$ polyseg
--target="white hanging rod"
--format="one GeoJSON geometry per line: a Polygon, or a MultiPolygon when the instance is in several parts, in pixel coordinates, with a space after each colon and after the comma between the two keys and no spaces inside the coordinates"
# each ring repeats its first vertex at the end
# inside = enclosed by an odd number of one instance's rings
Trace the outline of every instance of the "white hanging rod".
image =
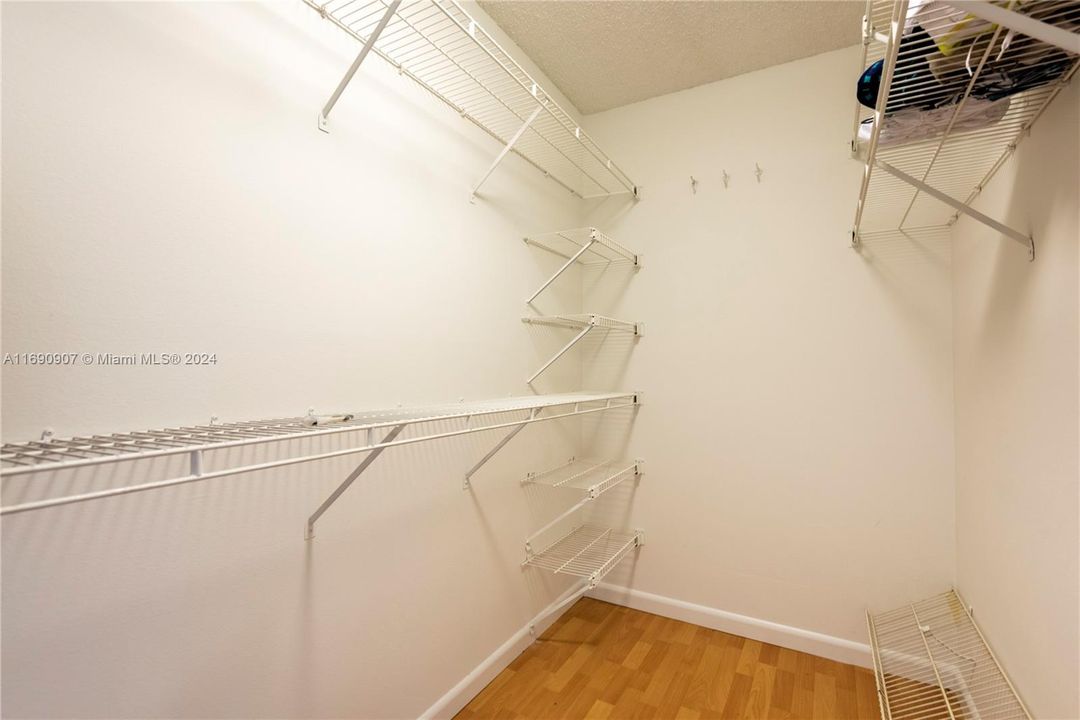
{"type": "Polygon", "coordinates": [[[534,373],[525,381],[530,384],[554,363],[593,330],[598,328],[630,333],[638,337],[643,336],[644,324],[620,320],[595,314],[568,314],[552,316],[529,316],[521,318],[524,323],[549,325],[576,329],[580,329],[577,335],[558,351],[534,373]]]}
{"type": "Polygon", "coordinates": [[[312,8],[363,44],[374,37],[373,51],[505,146],[491,170],[508,151],[515,152],[578,197],[608,196],[628,193],[637,199],[637,186],[511,56],[455,0],[404,0],[380,34],[374,31],[389,4],[384,0],[329,0],[324,3],[304,0],[312,8]],[[528,122],[538,105],[544,111],[528,122]]]}
{"type": "Polygon", "coordinates": [[[571,266],[576,263],[585,264],[606,264],[619,260],[629,261],[637,268],[642,267],[641,256],[632,252],[594,227],[584,228],[547,233],[524,238],[525,242],[554,253],[568,260],[526,300],[526,304],[530,303],[559,277],[571,266]],[[564,242],[570,245],[572,255],[552,247],[554,241],[564,242]],[[587,253],[600,258],[600,261],[588,261],[583,258],[587,253]]]}
{"type": "MultiPolygon", "coordinates": [[[[525,541],[526,554],[532,554],[532,542],[565,519],[628,479],[640,477],[642,461],[638,460],[626,465],[613,466],[616,461],[609,461],[572,474],[562,480],[554,479],[547,483],[553,487],[575,487],[584,490],[584,497],[527,537],[525,541]]],[[[563,470],[564,466],[531,478],[530,482],[535,482],[541,477],[551,478],[551,473],[563,470]]]]}
{"type": "MultiPolygon", "coordinates": [[[[339,457],[415,443],[622,408],[631,408],[639,404],[639,393],[576,393],[557,395],[545,395],[442,406],[357,413],[352,419],[328,428],[312,427],[304,417],[191,427],[36,442],[4,444],[0,458],[0,478],[185,454],[189,459],[190,473],[144,483],[21,503],[0,508],[0,514],[11,514],[167,487],[250,472],[339,457]],[[205,453],[234,448],[326,437],[343,433],[364,433],[357,445],[337,450],[302,454],[259,463],[242,463],[210,472],[202,471],[205,453]],[[449,420],[464,420],[466,427],[450,431],[430,432],[403,439],[395,439],[404,427],[449,420]],[[473,425],[473,419],[508,412],[529,412],[526,418],[486,425],[473,425]],[[572,406],[568,412],[540,416],[533,410],[572,406]],[[374,433],[386,428],[389,435],[377,440],[374,433]]],[[[228,462],[228,454],[213,459],[228,462]]]]}
{"type": "Polygon", "coordinates": [[[538,553],[528,554],[522,566],[534,567],[558,574],[563,574],[586,578],[590,589],[594,587],[623,559],[632,551],[644,544],[644,534],[640,529],[629,533],[620,533],[608,528],[589,525],[584,525],[576,528],[538,553]]]}
{"type": "MultiPolygon", "coordinates": [[[[858,141],[859,118],[865,111],[856,103],[856,124],[852,147],[860,152],[865,162],[852,232],[852,244],[857,246],[863,234],[927,227],[948,227],[962,212],[973,216],[969,206],[1080,67],[1075,55],[1080,36],[1068,30],[1075,8],[1034,3],[1015,5],[1021,13],[984,2],[958,2],[920,11],[917,23],[930,33],[945,33],[956,23],[953,6],[989,20],[983,43],[966,60],[967,71],[962,82],[940,82],[932,79],[912,80],[908,71],[903,84],[897,86],[895,69],[901,62],[907,67],[918,64],[927,48],[902,38],[909,6],[902,0],[869,0],[863,26],[865,63],[883,60],[881,81],[867,143],[858,141]],[[975,102],[988,103],[972,94],[1000,54],[1024,65],[1025,72],[1057,77],[1001,100],[1003,116],[996,122],[973,129],[962,129],[961,114],[975,102]],[[882,132],[889,123],[886,115],[906,107],[943,109],[943,130],[937,134],[910,140],[884,142],[882,132]],[[1036,41],[1032,37],[1047,41],[1071,55],[1036,41]],[[883,163],[899,171],[881,173],[883,163]],[[1007,31],[1011,28],[1022,34],[1013,39],[1007,31]]],[[[1031,248],[1030,238],[1011,229],[1003,230],[991,224],[1009,237],[1031,248]]]]}

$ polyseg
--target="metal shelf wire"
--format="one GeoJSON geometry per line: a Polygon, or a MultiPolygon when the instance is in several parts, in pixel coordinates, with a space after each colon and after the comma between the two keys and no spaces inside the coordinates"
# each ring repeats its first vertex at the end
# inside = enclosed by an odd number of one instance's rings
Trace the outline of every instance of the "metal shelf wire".
{"type": "MultiPolygon", "coordinates": [[[[195,426],[3,444],[0,450],[0,475],[3,479],[118,463],[161,458],[180,458],[183,462],[165,463],[165,468],[154,466],[157,478],[123,486],[28,501],[0,507],[0,514],[16,513],[331,458],[370,452],[356,475],[385,448],[497,429],[511,429],[511,435],[531,423],[637,406],[637,393],[559,393],[441,405],[355,412],[327,425],[313,425],[310,416],[195,426]],[[251,452],[225,452],[261,446],[272,458],[254,462],[251,452]],[[325,439],[337,438],[337,449],[326,449],[325,439]],[[407,428],[412,432],[399,437],[407,428]]],[[[505,439],[470,472],[474,472],[506,443],[505,439]]],[[[352,475],[325,506],[356,478],[352,475]]]]}
{"type": "Polygon", "coordinates": [[[544,485],[555,488],[566,488],[580,491],[591,498],[596,498],[624,481],[640,474],[643,461],[619,459],[597,460],[572,458],[566,463],[542,472],[528,474],[522,484],[544,485]]]}
{"type": "MultiPolygon", "coordinates": [[[[884,63],[877,107],[873,112],[856,103],[852,149],[864,162],[864,175],[860,190],[851,239],[857,247],[862,236],[872,232],[893,232],[951,225],[964,212],[1028,247],[1032,260],[1035,248],[1029,234],[1011,229],[969,207],[1076,71],[1080,36],[1061,29],[1076,26],[1077,8],[1067,3],[1046,3],[1040,11],[1038,2],[1008,3],[1014,9],[989,28],[968,54],[961,51],[950,57],[960,65],[949,82],[910,77],[910,71],[929,50],[925,43],[901,39],[910,10],[917,6],[905,0],[868,0],[863,30],[864,55],[859,71],[882,59],[884,63]],[[965,110],[971,111],[978,100],[971,94],[1005,47],[1004,55],[1022,65],[1027,73],[1062,73],[1048,83],[1009,96],[998,108],[1009,107],[998,121],[971,130],[965,123],[965,110]],[[929,138],[888,143],[880,136],[884,112],[894,113],[905,107],[937,107],[947,120],[944,131],[929,138]],[[1033,39],[1023,31],[1034,33],[1056,32],[1052,39],[1064,38],[1060,47],[1033,39]],[[860,123],[873,117],[871,137],[859,139],[860,123]],[[906,79],[896,83],[897,70],[906,79]]],[[[977,20],[1006,10],[983,2],[958,2],[954,4],[939,3],[918,14],[919,25],[940,35],[955,27],[954,6],[970,13],[977,20]]]]}
{"type": "Polygon", "coordinates": [[[604,330],[628,333],[632,334],[636,337],[643,335],[644,328],[643,323],[620,320],[592,313],[565,314],[546,316],[528,316],[521,318],[524,323],[547,325],[580,330],[574,337],[528,378],[526,382],[530,384],[561,357],[592,331],[598,328],[604,330]]]}
{"type": "Polygon", "coordinates": [[[617,532],[609,528],[582,524],[538,553],[528,555],[522,565],[542,569],[553,573],[585,578],[590,588],[598,584],[607,573],[644,541],[641,531],[630,533],[617,532]]]}
{"type": "Polygon", "coordinates": [[[583,198],[638,193],[634,183],[552,97],[454,0],[403,0],[382,28],[380,23],[392,3],[387,0],[332,0],[322,3],[304,0],[312,8],[365,45],[375,35],[374,52],[445,103],[574,194],[583,198]]]}
{"type": "Polygon", "coordinates": [[[641,256],[631,251],[597,229],[591,227],[545,233],[524,238],[525,242],[565,258],[566,262],[525,301],[529,304],[569,268],[576,263],[584,265],[608,265],[619,262],[632,264],[635,270],[642,266],[641,256]]]}
{"type": "Polygon", "coordinates": [[[622,320],[591,313],[582,313],[580,314],[563,314],[547,316],[531,316],[523,317],[522,321],[526,323],[548,325],[578,329],[597,328],[630,333],[641,336],[641,323],[622,320]]]}
{"type": "Polygon", "coordinates": [[[867,618],[882,716],[883,720],[1030,720],[1030,715],[990,649],[956,590],[951,591],[893,610],[874,615],[867,613],[867,618]]]}

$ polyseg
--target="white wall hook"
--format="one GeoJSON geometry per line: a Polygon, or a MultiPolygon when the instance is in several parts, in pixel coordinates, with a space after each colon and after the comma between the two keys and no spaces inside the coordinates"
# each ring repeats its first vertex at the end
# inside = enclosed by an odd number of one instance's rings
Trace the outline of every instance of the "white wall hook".
{"type": "Polygon", "coordinates": [[[722,180],[724,188],[727,189],[729,185],[730,177],[726,170],[722,170],[722,180]]]}
{"type": "Polygon", "coordinates": [[[764,171],[760,167],[758,163],[755,163],[755,174],[759,184],[764,171]]]}
{"type": "Polygon", "coordinates": [[[692,193],[696,195],[698,182],[696,178],[691,175],[690,178],[690,185],[692,193]]]}

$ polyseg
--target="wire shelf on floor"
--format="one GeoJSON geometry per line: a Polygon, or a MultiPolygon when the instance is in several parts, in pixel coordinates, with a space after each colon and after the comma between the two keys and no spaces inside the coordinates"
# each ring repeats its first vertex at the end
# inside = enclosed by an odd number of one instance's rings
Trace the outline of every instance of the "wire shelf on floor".
{"type": "Polygon", "coordinates": [[[600,460],[580,459],[575,458],[561,465],[542,472],[528,474],[522,484],[535,484],[558,488],[567,488],[581,491],[591,498],[595,498],[623,482],[640,474],[643,461],[619,459],[600,460]]]}
{"type": "Polygon", "coordinates": [[[1030,716],[956,591],[951,591],[887,612],[867,616],[880,704],[883,720],[1030,720],[1030,716]]]}
{"type": "Polygon", "coordinates": [[[983,2],[918,4],[904,0],[869,0],[863,34],[865,51],[859,73],[876,61],[883,62],[875,111],[856,103],[853,149],[865,162],[851,241],[857,246],[863,233],[949,226],[964,212],[1027,247],[1033,259],[1034,246],[1029,234],[1009,227],[969,207],[1078,68],[1080,11],[1074,2],[1013,3],[1017,13],[983,2]],[[1049,38],[1049,43],[1035,38],[1030,33],[1049,38]]]}
{"type": "Polygon", "coordinates": [[[594,587],[612,569],[633,550],[642,544],[643,536],[640,531],[629,533],[616,532],[609,528],[587,525],[581,525],[540,552],[528,556],[523,565],[539,568],[557,574],[563,574],[587,579],[589,587],[594,587]]]}
{"type": "Polygon", "coordinates": [[[391,3],[383,0],[330,0],[324,3],[305,0],[308,5],[365,45],[372,34],[376,36],[373,51],[480,128],[578,196],[585,198],[629,193],[636,196],[636,186],[554,99],[454,0],[403,0],[380,32],[380,23],[391,3]]]}
{"type": "MultiPolygon", "coordinates": [[[[638,401],[637,393],[569,393],[498,399],[431,406],[368,411],[319,417],[305,416],[76,437],[66,439],[44,438],[40,441],[5,443],[0,450],[0,476],[6,478],[156,458],[181,458],[183,462],[166,463],[160,478],[120,487],[22,502],[0,508],[0,514],[15,513],[331,458],[372,452],[366,463],[385,448],[492,430],[511,429],[511,436],[528,424],[636,406],[638,401]],[[276,455],[272,459],[255,462],[250,452],[221,452],[260,445],[276,455]],[[339,438],[339,448],[326,450],[326,444],[309,441],[339,438]],[[398,437],[407,427],[412,430],[408,437],[398,437]],[[507,413],[516,417],[497,417],[507,413]]],[[[469,473],[473,472],[506,443],[505,439],[469,473]]]]}

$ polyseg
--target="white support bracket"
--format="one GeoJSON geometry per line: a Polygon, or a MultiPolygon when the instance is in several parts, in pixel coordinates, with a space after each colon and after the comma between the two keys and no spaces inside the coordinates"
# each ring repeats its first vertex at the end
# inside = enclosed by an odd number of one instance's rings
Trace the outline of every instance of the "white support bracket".
{"type": "MultiPolygon", "coordinates": [[[[463,486],[463,490],[467,490],[471,488],[471,477],[493,457],[527,425],[521,424],[515,427],[508,433],[484,456],[464,474],[463,486]]],[[[535,420],[540,414],[543,408],[535,408],[530,411],[528,421],[535,420]]]]}
{"type": "Polygon", "coordinates": [[[597,242],[594,236],[573,255],[545,282],[526,300],[526,304],[531,304],[536,297],[548,287],[570,267],[575,263],[597,242]]]}
{"type": "Polygon", "coordinates": [[[473,188],[470,197],[470,201],[474,201],[479,189],[514,146],[526,131],[542,110],[543,106],[539,104],[538,105],[498,154],[490,166],[473,188]]]}
{"type": "Polygon", "coordinates": [[[374,461],[386,448],[384,444],[392,441],[404,430],[408,423],[404,423],[395,426],[388,432],[381,442],[379,447],[373,449],[354,471],[343,481],[308,519],[306,526],[305,539],[310,540],[314,538],[314,524],[326,511],[374,461]]]}
{"type": "Polygon", "coordinates": [[[320,112],[318,118],[318,128],[322,131],[328,133],[328,116],[368,54],[394,15],[403,0],[392,0],[379,22],[367,39],[357,56],[320,112]]]}
{"type": "Polygon", "coordinates": [[[591,331],[594,329],[595,325],[590,324],[585,327],[561,349],[542,366],[528,378],[526,382],[530,385],[555,362],[573,347],[591,331]]]}
{"type": "Polygon", "coordinates": [[[1025,235],[972,208],[968,205],[948,195],[880,160],[876,160],[876,166],[921,191],[984,224],[1026,247],[1028,251],[1029,262],[1036,258],[1033,237],[1025,235]]]}

